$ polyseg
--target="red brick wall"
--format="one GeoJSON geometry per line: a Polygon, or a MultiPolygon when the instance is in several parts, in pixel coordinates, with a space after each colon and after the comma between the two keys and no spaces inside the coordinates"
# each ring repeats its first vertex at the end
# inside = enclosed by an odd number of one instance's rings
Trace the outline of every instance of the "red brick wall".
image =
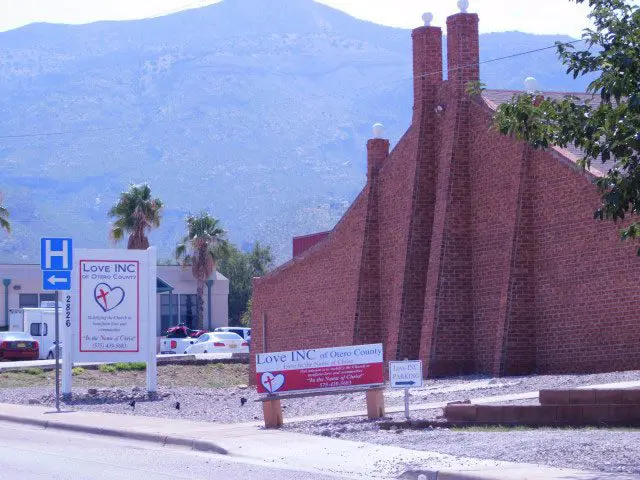
{"type": "Polygon", "coordinates": [[[339,223],[325,240],[265,277],[254,280],[252,322],[252,367],[255,361],[254,353],[263,352],[263,314],[266,315],[266,335],[267,351],[277,351],[338,345],[348,345],[353,343],[357,292],[369,188],[365,188],[339,223]]]}
{"type": "MultiPolygon", "coordinates": [[[[386,341],[385,348],[385,356],[389,359],[396,359],[400,326],[404,285],[404,275],[407,257],[407,244],[411,219],[415,176],[407,172],[415,172],[419,130],[412,126],[396,147],[378,176],[378,211],[379,219],[380,279],[386,279],[380,282],[380,309],[383,322],[383,337],[386,341]]],[[[402,334],[412,334],[403,330],[402,334]]]]}
{"type": "Polygon", "coordinates": [[[471,238],[469,234],[471,222],[468,212],[471,208],[469,166],[469,100],[465,96],[457,100],[451,84],[441,89],[439,103],[447,106],[446,110],[434,119],[438,139],[436,203],[434,215],[432,238],[432,252],[428,266],[422,348],[422,357],[430,359],[429,371],[432,376],[473,372],[473,322],[471,268],[471,238]]]}
{"type": "Polygon", "coordinates": [[[621,243],[615,225],[593,221],[592,210],[600,201],[590,177],[556,152],[537,152],[490,129],[492,113],[480,99],[469,99],[460,88],[464,82],[478,78],[477,67],[465,66],[477,58],[477,15],[457,15],[449,19],[449,60],[451,81],[443,82],[434,62],[440,62],[440,29],[423,27],[413,32],[416,103],[412,125],[389,157],[375,146],[386,146],[382,140],[369,142],[369,182],[335,229],[324,239],[271,274],[254,282],[252,354],[263,350],[263,319],[266,315],[266,348],[272,351],[383,341],[386,359],[423,358],[429,376],[473,372],[504,374],[605,371],[640,368],[640,299],[637,292],[635,245],[621,243]],[[421,75],[435,69],[436,75],[421,75]]]}
{"type": "Polygon", "coordinates": [[[635,254],[636,245],[619,241],[617,226],[610,222],[593,221],[593,211],[600,203],[595,186],[585,176],[550,154],[535,152],[532,163],[532,188],[535,275],[536,331],[536,359],[538,372],[594,372],[640,368],[640,298],[638,294],[638,270],[640,265],[635,254]]]}

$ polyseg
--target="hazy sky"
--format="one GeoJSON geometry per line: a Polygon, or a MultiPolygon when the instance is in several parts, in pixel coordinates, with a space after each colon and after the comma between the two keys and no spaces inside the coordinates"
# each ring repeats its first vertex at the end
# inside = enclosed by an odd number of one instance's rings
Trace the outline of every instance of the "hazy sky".
{"type": "MultiPolygon", "coordinates": [[[[34,22],[69,23],[86,23],[101,20],[113,20],[143,18],[216,3],[216,0],[0,0],[0,31],[12,29],[34,22]]],[[[568,0],[470,0],[469,11],[480,14],[480,27],[482,32],[513,30],[550,34],[561,33],[577,36],[586,25],[586,8],[568,0]]],[[[421,24],[421,14],[430,10],[435,16],[434,25],[444,26],[446,16],[457,12],[456,0],[317,0],[360,18],[387,25],[412,28],[421,24]]]]}

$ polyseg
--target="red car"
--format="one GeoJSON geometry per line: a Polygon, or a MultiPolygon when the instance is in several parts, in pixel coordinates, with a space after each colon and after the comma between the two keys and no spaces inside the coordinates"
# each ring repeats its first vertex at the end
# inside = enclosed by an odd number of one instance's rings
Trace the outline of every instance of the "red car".
{"type": "Polygon", "coordinates": [[[165,334],[165,338],[185,338],[189,337],[193,338],[197,338],[201,335],[208,332],[205,330],[193,330],[184,325],[179,325],[172,327],[168,328],[165,334]]]}
{"type": "Polygon", "coordinates": [[[0,332],[0,360],[37,360],[39,357],[39,347],[38,342],[33,339],[29,334],[22,332],[0,332]]]}

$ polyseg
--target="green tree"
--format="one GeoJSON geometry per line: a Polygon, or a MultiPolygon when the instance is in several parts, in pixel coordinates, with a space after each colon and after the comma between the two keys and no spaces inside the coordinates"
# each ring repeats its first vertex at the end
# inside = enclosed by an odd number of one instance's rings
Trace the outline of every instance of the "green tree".
{"type": "Polygon", "coordinates": [[[262,247],[258,241],[256,241],[251,250],[247,255],[248,262],[252,272],[252,277],[260,277],[264,275],[273,267],[274,259],[270,246],[262,247]]]}
{"type": "Polygon", "coordinates": [[[251,325],[252,311],[252,298],[250,298],[248,302],[247,301],[246,309],[243,313],[240,320],[240,324],[245,327],[250,327],[251,325]]]}
{"type": "Polygon", "coordinates": [[[262,276],[268,272],[273,266],[273,255],[270,247],[262,247],[259,242],[255,242],[250,252],[244,253],[233,245],[229,245],[224,253],[219,256],[219,271],[230,281],[229,302],[229,317],[232,324],[241,324],[246,317],[245,313],[250,309],[250,301],[252,293],[252,278],[262,276]]]}
{"type": "MultiPolygon", "coordinates": [[[[593,95],[593,101],[581,102],[577,98],[569,96],[561,100],[554,100],[537,93],[518,96],[498,108],[494,121],[495,127],[502,133],[526,141],[534,147],[543,149],[553,145],[564,147],[574,144],[585,152],[580,164],[587,169],[593,161],[612,161],[612,165],[605,176],[598,178],[596,182],[601,194],[601,204],[594,214],[595,219],[616,221],[640,213],[640,8],[628,0],[573,0],[577,3],[588,3],[593,27],[585,30],[583,34],[586,49],[576,49],[574,45],[557,43],[558,54],[573,77],[596,74],[596,78],[590,84],[587,91],[593,95]]],[[[633,221],[621,230],[621,239],[636,239],[640,237],[640,222],[633,221]]]]}
{"type": "Polygon", "coordinates": [[[0,197],[0,229],[4,229],[7,233],[11,233],[11,228],[10,224],[8,220],[9,215],[9,211],[2,205],[2,197],[0,197]]]}
{"type": "Polygon", "coordinates": [[[148,230],[159,227],[161,218],[161,211],[164,203],[158,198],[152,198],[150,186],[146,184],[141,185],[131,185],[128,191],[121,194],[117,203],[109,210],[108,215],[115,220],[112,225],[110,235],[117,242],[124,238],[124,234],[129,234],[127,249],[149,249],[149,241],[146,235],[148,230]]]}
{"type": "Polygon", "coordinates": [[[222,245],[226,244],[225,232],[222,228],[218,219],[211,216],[205,211],[196,216],[188,216],[186,220],[187,234],[176,248],[175,257],[184,267],[191,266],[193,276],[197,284],[196,314],[197,312],[196,328],[202,329],[204,325],[204,287],[206,282],[216,270],[217,254],[222,251],[222,245]]]}

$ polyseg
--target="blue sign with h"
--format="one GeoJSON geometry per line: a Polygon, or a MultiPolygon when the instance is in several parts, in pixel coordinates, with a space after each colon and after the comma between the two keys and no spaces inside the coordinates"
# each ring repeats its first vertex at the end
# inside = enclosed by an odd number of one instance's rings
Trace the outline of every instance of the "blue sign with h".
{"type": "Polygon", "coordinates": [[[69,271],[73,269],[72,256],[72,239],[68,238],[41,238],[41,269],[44,271],[69,271]]]}

